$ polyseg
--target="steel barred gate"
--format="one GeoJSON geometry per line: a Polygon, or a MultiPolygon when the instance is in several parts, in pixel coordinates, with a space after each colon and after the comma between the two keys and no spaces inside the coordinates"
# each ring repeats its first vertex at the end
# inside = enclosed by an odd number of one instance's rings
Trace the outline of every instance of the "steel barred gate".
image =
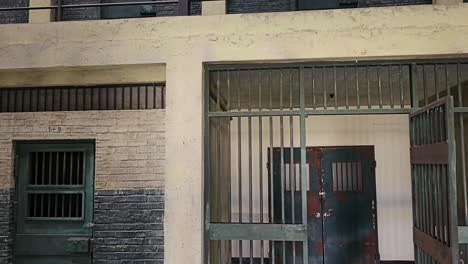
{"type": "MultiPolygon", "coordinates": [[[[402,61],[329,62],[239,65],[206,65],[204,73],[205,88],[204,97],[205,114],[204,135],[204,173],[205,212],[204,263],[313,264],[330,264],[324,258],[313,256],[321,245],[310,234],[317,216],[307,207],[310,202],[327,195],[324,191],[311,186],[320,165],[311,163],[308,158],[307,128],[321,124],[311,124],[310,115],[345,115],[400,114],[410,115],[410,141],[415,257],[415,263],[466,263],[466,248],[464,244],[468,242],[468,204],[465,163],[464,122],[463,113],[468,112],[468,99],[464,100],[463,91],[468,90],[468,62],[455,60],[421,61],[402,61]],[[284,154],[274,157],[274,149],[280,153],[295,153],[288,156],[284,154]]],[[[375,258],[370,263],[379,262],[379,255],[376,251],[375,258]]]]}
{"type": "Polygon", "coordinates": [[[413,201],[413,210],[415,254],[416,263],[430,263],[451,264],[458,263],[458,232],[456,194],[456,179],[453,101],[453,97],[445,97],[410,114],[411,152],[412,185],[413,201]]]}

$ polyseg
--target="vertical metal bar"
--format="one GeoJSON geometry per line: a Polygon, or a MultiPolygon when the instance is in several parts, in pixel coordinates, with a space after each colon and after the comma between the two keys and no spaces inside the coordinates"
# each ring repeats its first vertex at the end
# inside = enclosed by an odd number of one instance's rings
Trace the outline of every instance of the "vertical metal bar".
{"type": "MultiPolygon", "coordinates": [[[[447,136],[449,147],[449,159],[448,169],[450,182],[449,189],[450,199],[449,197],[450,205],[450,227],[451,249],[454,263],[458,262],[459,251],[458,238],[458,228],[457,209],[457,205],[456,201],[457,197],[457,188],[456,155],[456,147],[454,125],[453,99],[454,98],[450,97],[447,103],[446,119],[447,121],[447,136]]],[[[462,97],[461,92],[458,97],[462,97]]],[[[457,67],[459,71],[459,64],[457,67]]]]}
{"type": "Polygon", "coordinates": [[[450,88],[448,84],[448,75],[449,77],[448,70],[448,66],[449,65],[445,64],[445,83],[447,94],[447,96],[450,96],[451,94],[450,88]]]}
{"type": "MultiPolygon", "coordinates": [[[[464,204],[463,202],[464,210],[464,217],[465,225],[468,224],[468,192],[467,188],[466,169],[466,162],[465,155],[466,147],[465,149],[464,117],[464,113],[458,113],[459,120],[460,132],[460,144],[461,152],[460,150],[461,158],[460,156],[461,161],[461,165],[463,182],[463,192],[464,204]]],[[[458,99],[458,103],[459,107],[463,107],[463,98],[461,80],[460,65],[458,62],[457,67],[457,79],[458,99]]]]}
{"type": "MultiPolygon", "coordinates": [[[[204,243],[203,252],[203,258],[206,263],[209,264],[211,263],[211,241],[209,238],[208,231],[210,226],[211,218],[211,149],[211,119],[206,115],[210,110],[211,101],[210,88],[210,71],[206,69],[203,69],[203,91],[204,93],[202,97],[203,102],[204,114],[204,160],[205,158],[204,167],[204,177],[205,175],[204,184],[204,228],[205,226],[203,245],[204,243]]],[[[154,88],[153,97],[153,101],[156,96],[156,88],[154,88]]],[[[122,98],[124,98],[124,88],[122,88],[122,98]]],[[[123,101],[122,103],[122,109],[124,109],[123,101]]],[[[156,107],[155,100],[153,105],[156,107]]]]}
{"type": "Polygon", "coordinates": [[[403,86],[402,69],[402,65],[399,65],[399,77],[400,93],[400,107],[403,108],[404,108],[404,91],[403,86]]]}
{"type": "MultiPolygon", "coordinates": [[[[220,140],[221,134],[221,118],[216,118],[216,127],[217,125],[216,139],[217,143],[216,148],[216,162],[217,184],[216,188],[217,211],[216,209],[217,215],[217,221],[221,223],[221,187],[222,183],[221,170],[221,139],[220,140]]],[[[220,246],[219,249],[220,251],[220,246]]]]}
{"type": "Polygon", "coordinates": [[[380,65],[377,65],[377,72],[378,84],[378,88],[379,104],[379,108],[383,108],[382,93],[381,77],[380,72],[380,65]]]}
{"type": "Polygon", "coordinates": [[[327,98],[326,89],[325,72],[325,67],[322,67],[322,74],[323,88],[324,108],[325,109],[327,109],[327,98]]]}
{"type": "Polygon", "coordinates": [[[435,88],[436,100],[440,99],[439,98],[438,85],[438,77],[437,64],[434,64],[434,74],[435,88]]]}
{"type": "MultiPolygon", "coordinates": [[[[231,202],[232,196],[232,180],[231,165],[232,167],[231,160],[231,119],[227,119],[227,130],[228,136],[227,134],[228,148],[227,152],[228,154],[227,160],[228,180],[228,188],[227,192],[228,210],[228,223],[232,223],[232,200],[231,202]]],[[[231,111],[230,90],[230,71],[227,71],[227,106],[226,108],[229,113],[231,111]]],[[[228,264],[232,264],[232,240],[228,240],[228,264]]]]}
{"type": "MultiPolygon", "coordinates": [[[[253,223],[253,177],[252,144],[252,118],[250,115],[248,118],[248,157],[249,161],[248,165],[249,181],[249,223],[253,223]]],[[[252,87],[251,72],[247,72],[248,74],[248,92],[249,100],[248,107],[249,113],[252,109],[252,87]]],[[[249,241],[250,253],[250,264],[253,264],[253,241],[251,240],[249,241]]]]}
{"type": "Polygon", "coordinates": [[[39,159],[39,152],[35,152],[35,171],[34,184],[37,185],[38,183],[38,176],[39,172],[38,169],[39,165],[38,167],[39,159]]]}
{"type": "Polygon", "coordinates": [[[336,78],[337,80],[336,66],[333,66],[333,70],[334,78],[333,76],[334,88],[334,108],[336,109],[338,108],[337,99],[338,96],[337,91],[337,82],[336,78]]]}
{"type": "Polygon", "coordinates": [[[393,81],[392,76],[393,78],[391,71],[391,65],[389,65],[387,66],[388,72],[389,83],[390,95],[390,107],[393,108],[394,108],[394,102],[393,87],[393,83],[392,83],[393,81]]]}
{"type": "Polygon", "coordinates": [[[56,152],[56,173],[55,177],[56,181],[55,180],[55,185],[58,185],[59,173],[59,161],[60,153],[62,152],[56,152]]]}
{"type": "Polygon", "coordinates": [[[57,7],[56,12],[57,10],[56,19],[57,21],[61,21],[62,19],[63,8],[62,7],[62,0],[57,0],[57,7]]]}
{"type": "Polygon", "coordinates": [[[70,168],[69,173],[70,171],[69,180],[69,184],[72,185],[73,185],[73,160],[74,152],[70,152],[70,168]]]}
{"type": "Polygon", "coordinates": [[[354,66],[355,70],[356,87],[356,101],[357,109],[360,109],[360,100],[359,83],[359,79],[358,66],[354,66]]]}
{"type": "Polygon", "coordinates": [[[45,154],[47,153],[43,152],[42,153],[42,173],[41,177],[42,175],[42,180],[41,184],[44,185],[45,185],[45,165],[46,167],[45,161],[45,157],[46,155],[45,154]]]}
{"type": "Polygon", "coordinates": [[[67,152],[64,152],[63,155],[63,161],[62,176],[62,185],[65,185],[66,171],[66,160],[67,152]]]}
{"type": "MultiPolygon", "coordinates": [[[[270,212],[269,211],[270,219],[269,218],[271,224],[275,223],[274,218],[274,207],[272,203],[273,203],[274,199],[273,176],[273,168],[274,164],[273,157],[273,118],[271,115],[269,118],[269,138],[270,142],[269,153],[269,172],[270,200],[270,204],[269,208],[270,212]]],[[[269,110],[272,111],[272,72],[270,69],[269,74],[269,110]]],[[[275,241],[272,241],[270,245],[271,247],[271,260],[272,264],[275,264],[275,241]]]]}
{"type": "MultiPolygon", "coordinates": [[[[285,224],[285,170],[284,165],[284,135],[283,116],[280,116],[280,164],[281,174],[280,172],[281,178],[281,214],[282,224],[285,224]]],[[[281,69],[280,78],[280,110],[283,110],[283,74],[281,69]]],[[[282,244],[282,252],[283,262],[286,254],[285,244],[285,241],[283,240],[281,244],[282,244]]]]}
{"type": "MultiPolygon", "coordinates": [[[[260,217],[260,223],[264,222],[263,216],[264,212],[263,205],[263,150],[263,141],[262,143],[263,135],[263,129],[262,118],[263,117],[259,116],[259,185],[260,217]]],[[[260,70],[258,74],[259,96],[259,111],[262,111],[262,88],[261,73],[260,70]]],[[[264,264],[264,242],[262,239],[260,242],[260,250],[261,264],[264,264]]]]}
{"type": "MultiPolygon", "coordinates": [[[[289,169],[290,181],[291,205],[291,214],[292,218],[291,219],[293,225],[295,222],[295,180],[294,151],[294,139],[293,120],[293,116],[289,116],[290,126],[290,164],[289,169]]],[[[293,108],[293,99],[292,101],[293,94],[292,89],[293,91],[292,83],[291,68],[289,71],[290,81],[289,86],[290,84],[290,109],[292,112],[293,108]]],[[[293,240],[292,245],[293,249],[292,252],[293,264],[295,264],[296,260],[296,254],[295,250],[296,244],[293,240]]]]}
{"type": "Polygon", "coordinates": [[[344,77],[345,93],[345,101],[346,109],[349,109],[349,102],[348,87],[348,82],[347,84],[348,77],[347,72],[347,68],[345,65],[344,70],[344,77]]]}
{"type": "Polygon", "coordinates": [[[48,177],[47,176],[48,180],[48,185],[51,185],[53,175],[52,177],[52,169],[53,163],[52,161],[53,157],[52,159],[53,153],[51,152],[49,152],[49,162],[48,177]]]}
{"type": "MultiPolygon", "coordinates": [[[[243,222],[242,216],[243,218],[242,207],[242,160],[241,129],[241,117],[238,117],[238,172],[238,192],[239,214],[239,223],[243,222]]],[[[241,85],[240,78],[240,71],[237,71],[237,79],[238,84],[237,88],[238,104],[238,111],[241,111],[240,90],[241,85]]],[[[239,260],[241,264],[243,255],[242,248],[243,245],[242,240],[239,240],[239,260]]]]}
{"type": "MultiPolygon", "coordinates": [[[[301,180],[301,187],[302,219],[302,224],[305,228],[306,231],[308,224],[307,219],[307,179],[308,175],[306,175],[307,168],[306,161],[306,122],[304,92],[304,71],[302,67],[300,69],[299,86],[300,84],[300,126],[301,162],[301,180]]],[[[308,240],[307,238],[302,242],[303,248],[303,259],[302,263],[308,263],[308,240]]]]}
{"type": "Polygon", "coordinates": [[[423,79],[423,91],[424,101],[424,105],[427,105],[428,103],[428,97],[426,89],[427,89],[427,79],[425,67],[427,65],[422,65],[423,79]]]}
{"type": "Polygon", "coordinates": [[[218,69],[217,73],[216,90],[216,100],[217,110],[218,112],[221,111],[220,104],[220,73],[218,69]]]}
{"type": "Polygon", "coordinates": [[[45,216],[45,212],[44,199],[44,194],[40,194],[41,198],[41,208],[40,212],[41,210],[41,215],[39,216],[43,217],[45,216]]]}
{"type": "Polygon", "coordinates": [[[418,96],[417,91],[417,65],[415,64],[411,64],[409,65],[410,69],[410,73],[411,87],[411,93],[410,93],[412,105],[413,108],[418,108],[419,106],[418,96]]]}

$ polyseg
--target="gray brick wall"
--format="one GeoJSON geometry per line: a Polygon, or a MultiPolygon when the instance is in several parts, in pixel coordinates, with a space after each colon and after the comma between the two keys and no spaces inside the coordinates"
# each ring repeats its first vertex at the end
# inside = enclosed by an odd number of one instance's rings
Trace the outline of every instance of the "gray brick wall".
{"type": "MultiPolygon", "coordinates": [[[[297,0],[227,0],[227,14],[248,13],[273,12],[278,12],[291,11],[296,10],[297,0]]],[[[358,7],[368,7],[391,6],[405,5],[424,4],[431,4],[433,0],[358,0],[358,7]]],[[[339,2],[347,3],[355,1],[349,0],[340,0],[339,2]]]]}
{"type": "Polygon", "coordinates": [[[370,7],[389,6],[410,5],[425,4],[432,4],[432,0],[360,0],[359,3],[361,7],[370,7]]]}
{"type": "Polygon", "coordinates": [[[12,262],[12,251],[13,239],[12,235],[14,234],[13,229],[13,199],[14,201],[13,194],[14,196],[13,190],[5,188],[0,189],[0,264],[8,264],[12,262]]]}
{"type": "MultiPolygon", "coordinates": [[[[96,20],[100,19],[101,15],[100,14],[100,8],[98,7],[88,7],[86,8],[68,8],[63,10],[63,15],[62,20],[64,21],[87,20],[96,20]]],[[[99,3],[102,1],[100,0],[62,0],[63,5],[76,4],[88,4],[99,3]]]]}
{"type": "Polygon", "coordinates": [[[114,264],[135,263],[164,263],[164,233],[163,228],[164,206],[164,190],[162,189],[130,190],[103,190],[95,192],[95,217],[94,240],[94,259],[96,264],[110,263],[114,264]]]}
{"type": "MultiPolygon", "coordinates": [[[[97,20],[101,18],[101,8],[91,7],[86,8],[82,8],[64,9],[63,16],[62,20],[66,21],[89,20],[97,20]]],[[[161,4],[153,6],[157,17],[168,16],[177,16],[178,6],[177,4],[161,4]]],[[[195,2],[191,4],[190,15],[201,15],[201,2],[195,2]]],[[[63,0],[64,5],[65,4],[94,3],[105,2],[100,0],[63,0]]],[[[111,2],[110,0],[106,2],[111,2]]]]}
{"type": "Polygon", "coordinates": [[[293,0],[227,0],[227,14],[249,13],[270,12],[279,12],[290,11],[295,9],[293,5],[296,2],[293,0]]]}
{"type": "MultiPolygon", "coordinates": [[[[4,12],[0,12],[0,24],[7,24],[24,23],[28,23],[29,18],[28,11],[2,11],[4,12]]],[[[0,0],[0,7],[24,7],[29,6],[29,0],[0,0]]]]}

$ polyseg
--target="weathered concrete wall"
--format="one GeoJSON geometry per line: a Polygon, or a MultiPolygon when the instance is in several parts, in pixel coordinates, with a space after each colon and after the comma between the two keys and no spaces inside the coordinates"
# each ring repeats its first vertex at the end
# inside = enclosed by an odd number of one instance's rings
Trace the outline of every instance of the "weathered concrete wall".
{"type": "Polygon", "coordinates": [[[69,22],[27,25],[0,25],[0,69],[9,69],[51,67],[162,63],[167,65],[166,160],[165,263],[202,263],[203,241],[203,111],[203,62],[284,61],[289,60],[345,60],[383,58],[416,58],[460,56],[468,56],[468,4],[454,6],[412,6],[379,8],[275,13],[243,15],[129,19],[109,21],[69,22]]]}

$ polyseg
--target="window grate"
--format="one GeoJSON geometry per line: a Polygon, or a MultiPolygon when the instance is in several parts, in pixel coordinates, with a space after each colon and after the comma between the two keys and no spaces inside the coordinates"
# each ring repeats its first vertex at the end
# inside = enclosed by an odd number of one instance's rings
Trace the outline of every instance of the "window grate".
{"type": "Polygon", "coordinates": [[[71,194],[67,193],[29,193],[28,196],[29,208],[28,213],[28,217],[62,218],[82,218],[83,195],[80,193],[75,193],[71,194]]]}
{"type": "Polygon", "coordinates": [[[30,165],[31,167],[29,181],[29,185],[84,185],[84,169],[85,165],[84,160],[84,152],[30,152],[30,165]]]}
{"type": "Polygon", "coordinates": [[[133,110],[156,109],[165,109],[165,85],[146,84],[144,85],[106,86],[83,87],[44,87],[22,88],[0,88],[0,112],[36,112],[59,111],[81,111],[104,110],[133,110]]]}
{"type": "Polygon", "coordinates": [[[333,162],[332,165],[333,189],[333,192],[362,192],[363,188],[362,187],[362,174],[361,161],[349,161],[345,162],[333,162]]]}

